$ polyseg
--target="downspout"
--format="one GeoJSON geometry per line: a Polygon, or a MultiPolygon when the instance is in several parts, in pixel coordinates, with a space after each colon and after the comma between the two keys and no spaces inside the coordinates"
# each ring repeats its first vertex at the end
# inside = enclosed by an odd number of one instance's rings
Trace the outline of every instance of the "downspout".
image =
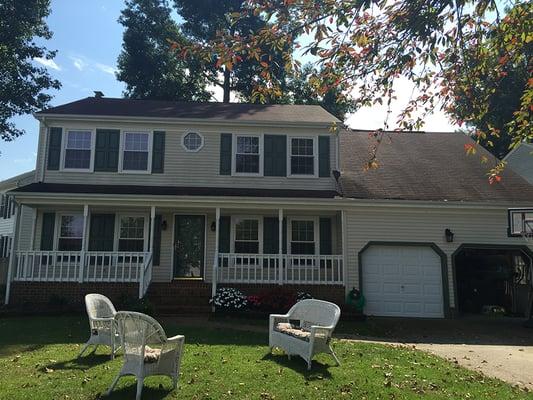
{"type": "Polygon", "coordinates": [[[47,151],[46,146],[47,142],[46,137],[47,137],[46,133],[48,129],[48,125],[46,123],[46,117],[41,117],[40,123],[44,128],[44,133],[45,134],[41,135],[41,125],[39,128],[39,135],[38,157],[41,156],[41,165],[39,177],[39,182],[44,182],[45,177],[46,155],[47,151]],[[43,154],[39,154],[41,151],[43,154]]]}

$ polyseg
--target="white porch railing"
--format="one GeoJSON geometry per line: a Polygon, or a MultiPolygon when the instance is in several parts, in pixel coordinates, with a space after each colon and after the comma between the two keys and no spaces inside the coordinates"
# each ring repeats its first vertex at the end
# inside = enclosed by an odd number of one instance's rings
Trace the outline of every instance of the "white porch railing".
{"type": "Polygon", "coordinates": [[[282,284],[344,284],[344,264],[342,255],[282,255],[248,254],[220,253],[218,257],[217,276],[217,282],[224,283],[259,283],[282,284]]]}
{"type": "Polygon", "coordinates": [[[141,277],[139,281],[139,298],[142,299],[146,294],[152,278],[152,263],[153,257],[152,253],[148,253],[144,260],[144,264],[141,271],[141,277]]]}
{"type": "Polygon", "coordinates": [[[13,276],[13,281],[50,282],[139,282],[139,295],[145,295],[151,280],[151,271],[152,257],[151,253],[139,252],[85,252],[83,256],[81,252],[50,251],[17,251],[13,276]]]}

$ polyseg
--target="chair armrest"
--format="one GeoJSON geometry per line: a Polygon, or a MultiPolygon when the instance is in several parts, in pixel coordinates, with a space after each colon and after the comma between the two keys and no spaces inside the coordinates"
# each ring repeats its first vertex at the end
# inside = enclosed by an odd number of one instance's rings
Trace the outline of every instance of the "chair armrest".
{"type": "Polygon", "coordinates": [[[273,331],[276,320],[284,320],[288,321],[289,317],[289,314],[270,314],[269,319],[269,331],[273,331]]]}
{"type": "Polygon", "coordinates": [[[331,335],[334,329],[333,325],[328,326],[324,326],[314,325],[310,327],[310,335],[312,340],[316,337],[317,333],[319,334],[321,333],[327,336],[327,338],[331,337],[331,335]]]}
{"type": "Polygon", "coordinates": [[[170,343],[178,342],[180,341],[184,341],[185,337],[184,335],[176,335],[170,338],[167,338],[167,342],[170,343]]]}

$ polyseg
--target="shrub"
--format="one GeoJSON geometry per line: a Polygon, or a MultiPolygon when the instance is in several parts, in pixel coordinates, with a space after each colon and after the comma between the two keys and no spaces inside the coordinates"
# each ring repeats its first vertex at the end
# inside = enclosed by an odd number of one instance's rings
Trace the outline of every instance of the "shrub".
{"type": "Polygon", "coordinates": [[[241,310],[245,309],[248,305],[248,301],[246,296],[239,290],[234,288],[218,288],[214,297],[210,301],[210,303],[215,305],[215,307],[230,310],[241,310]]]}
{"type": "Polygon", "coordinates": [[[298,291],[296,295],[296,300],[297,302],[308,299],[313,299],[313,296],[310,294],[306,292],[298,291]]]}
{"type": "Polygon", "coordinates": [[[282,287],[276,287],[262,290],[257,296],[258,300],[258,308],[264,311],[273,312],[285,312],[289,310],[297,301],[297,295],[296,291],[282,287]]]}

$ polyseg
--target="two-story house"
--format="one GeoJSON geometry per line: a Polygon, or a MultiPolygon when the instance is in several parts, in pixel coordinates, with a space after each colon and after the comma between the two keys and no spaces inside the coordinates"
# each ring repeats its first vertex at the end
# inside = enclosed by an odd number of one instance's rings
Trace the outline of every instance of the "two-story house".
{"type": "Polygon", "coordinates": [[[443,317],[457,310],[456,258],[477,249],[513,253],[526,267],[531,264],[531,249],[520,235],[518,221],[514,232],[509,232],[509,209],[533,206],[533,187],[509,170],[501,184],[493,187],[486,182],[486,166],[464,155],[464,145],[471,139],[459,134],[402,134],[382,143],[379,152],[380,169],[362,170],[374,140],[365,132],[332,133],[332,125],[341,122],[318,106],[188,103],[91,97],[36,113],[40,124],[39,143],[34,182],[9,192],[18,205],[32,210],[34,217],[16,215],[14,251],[11,261],[7,299],[12,304],[46,302],[54,293],[80,302],[84,293],[97,291],[115,298],[122,294],[149,298],[165,306],[207,307],[207,300],[219,286],[235,286],[250,294],[269,285],[287,285],[342,304],[351,287],[361,288],[367,299],[366,312],[375,315],[443,317]]]}

